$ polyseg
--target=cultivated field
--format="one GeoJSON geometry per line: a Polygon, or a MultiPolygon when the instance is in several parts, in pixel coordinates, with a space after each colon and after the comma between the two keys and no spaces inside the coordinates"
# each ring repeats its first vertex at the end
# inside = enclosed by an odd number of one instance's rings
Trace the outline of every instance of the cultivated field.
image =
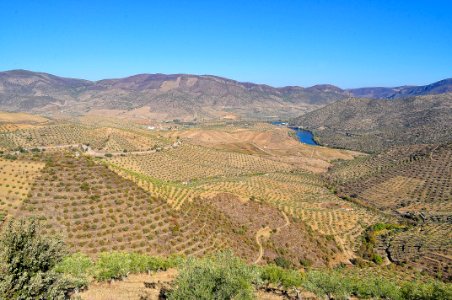
{"type": "Polygon", "coordinates": [[[275,127],[267,124],[244,124],[242,129],[232,126],[220,127],[216,124],[201,128],[190,129],[166,133],[172,139],[176,134],[181,138],[183,145],[177,148],[150,154],[133,156],[117,156],[105,159],[105,163],[114,171],[120,175],[135,182],[144,189],[167,200],[172,207],[179,209],[184,202],[199,198],[203,199],[213,197],[222,193],[230,193],[245,201],[253,200],[269,204],[292,217],[302,220],[315,232],[335,239],[347,256],[352,258],[358,237],[366,227],[376,221],[379,217],[351,203],[344,202],[326,188],[324,180],[315,173],[325,171],[331,160],[352,158],[356,153],[346,151],[301,145],[288,134],[287,129],[275,127]]]}
{"type": "Polygon", "coordinates": [[[383,153],[354,161],[341,163],[333,168],[330,177],[339,187],[340,192],[346,194],[350,197],[362,200],[369,204],[382,209],[393,210],[402,213],[422,213],[425,218],[441,218],[445,220],[452,210],[452,144],[446,145],[429,145],[395,148],[383,153]]]}
{"type": "Polygon", "coordinates": [[[8,216],[14,215],[17,210],[21,207],[24,199],[26,199],[34,181],[44,166],[44,162],[39,162],[28,160],[20,160],[20,161],[9,159],[0,159],[0,221],[3,221],[8,216]]]}
{"type": "Polygon", "coordinates": [[[380,244],[381,253],[388,256],[391,261],[424,271],[432,275],[448,280],[452,279],[452,242],[452,228],[450,223],[452,207],[452,147],[450,143],[443,145],[417,145],[392,148],[382,153],[347,162],[338,162],[326,176],[332,185],[337,187],[338,194],[355,202],[359,202],[399,216],[414,226],[405,231],[384,238],[380,244]]]}
{"type": "Polygon", "coordinates": [[[238,122],[195,124],[162,124],[155,127],[107,117],[86,117],[55,120],[21,120],[16,123],[1,123],[0,142],[3,152],[0,161],[0,219],[36,216],[44,222],[46,235],[61,234],[72,251],[80,251],[95,257],[103,251],[125,251],[161,255],[179,254],[189,256],[200,256],[229,248],[250,263],[262,264],[282,260],[297,268],[331,266],[357,258],[365,230],[375,223],[407,221],[396,217],[407,216],[413,227],[379,241],[377,248],[393,262],[429,272],[441,272],[443,278],[449,279],[451,245],[443,237],[450,233],[448,221],[451,205],[451,145],[420,145],[392,148],[380,154],[366,155],[351,151],[304,145],[295,140],[290,129],[263,123],[238,122]]]}

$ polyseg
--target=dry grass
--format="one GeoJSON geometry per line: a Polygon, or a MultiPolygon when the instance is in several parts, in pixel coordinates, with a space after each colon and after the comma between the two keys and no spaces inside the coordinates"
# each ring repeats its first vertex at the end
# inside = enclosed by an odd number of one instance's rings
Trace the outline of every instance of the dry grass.
{"type": "Polygon", "coordinates": [[[146,288],[145,283],[171,283],[177,275],[177,269],[168,269],[170,270],[149,274],[132,274],[123,280],[119,281],[99,283],[91,284],[87,290],[73,295],[72,298],[76,299],[77,296],[84,300],[122,300],[126,299],[135,300],[140,300],[145,299],[149,300],[153,299],[157,300],[159,297],[160,288],[146,288]]]}
{"type": "Polygon", "coordinates": [[[49,120],[46,118],[36,115],[25,113],[2,112],[1,112],[0,113],[0,123],[5,123],[22,124],[20,123],[29,124],[38,124],[47,123],[49,120]]]}
{"type": "Polygon", "coordinates": [[[290,136],[291,129],[278,127],[263,123],[255,123],[243,127],[237,126],[224,126],[206,127],[184,130],[166,134],[171,137],[178,136],[187,140],[191,143],[217,149],[261,156],[271,160],[293,165],[299,168],[314,172],[325,172],[330,165],[330,161],[338,159],[351,159],[360,154],[355,152],[308,145],[302,144],[290,136]]]}

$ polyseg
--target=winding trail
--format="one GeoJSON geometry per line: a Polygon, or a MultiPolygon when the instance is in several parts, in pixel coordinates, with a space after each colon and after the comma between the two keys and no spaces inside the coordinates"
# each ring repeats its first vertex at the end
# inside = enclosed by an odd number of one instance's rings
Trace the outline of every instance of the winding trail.
{"type": "MultiPolygon", "coordinates": [[[[259,229],[256,233],[256,242],[259,248],[259,254],[257,258],[254,262],[254,264],[258,264],[262,259],[264,253],[264,249],[262,245],[261,239],[262,237],[266,237],[266,238],[270,237],[272,229],[271,228],[267,226],[267,227],[259,229]]],[[[285,220],[285,224],[276,228],[276,233],[277,233],[282,229],[290,225],[290,221],[288,217],[285,212],[281,211],[282,214],[285,220]]]]}

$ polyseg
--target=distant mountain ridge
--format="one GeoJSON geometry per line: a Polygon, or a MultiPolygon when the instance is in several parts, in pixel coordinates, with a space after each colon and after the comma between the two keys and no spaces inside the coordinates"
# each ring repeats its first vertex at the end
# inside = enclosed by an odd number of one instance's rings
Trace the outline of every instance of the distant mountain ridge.
{"type": "Polygon", "coordinates": [[[423,86],[404,86],[391,88],[381,87],[372,87],[352,89],[346,90],[350,92],[353,97],[380,99],[389,99],[404,98],[413,96],[417,96],[433,94],[440,94],[452,92],[452,78],[448,78],[434,83],[423,86]]]}
{"type": "Polygon", "coordinates": [[[45,73],[39,73],[21,70],[0,72],[0,110],[40,113],[48,115],[62,113],[79,115],[99,111],[112,110],[118,113],[134,115],[138,117],[167,120],[178,119],[182,120],[227,118],[289,118],[310,111],[337,100],[347,97],[346,93],[334,91],[311,90],[298,87],[275,88],[267,85],[240,82],[211,75],[166,74],[141,74],[119,79],[108,79],[97,81],[64,78],[45,73]]]}
{"type": "Polygon", "coordinates": [[[66,114],[72,115],[97,114],[120,114],[136,118],[164,120],[180,119],[185,120],[205,120],[223,118],[265,119],[278,118],[286,119],[294,117],[357,94],[373,95],[377,98],[396,98],[400,95],[406,95],[447,92],[452,91],[452,78],[423,87],[389,88],[372,88],[345,90],[332,85],[318,85],[306,88],[295,86],[277,88],[266,85],[238,81],[211,75],[167,74],[140,74],[124,78],[93,81],[59,77],[51,74],[19,70],[0,72],[0,110],[38,113],[47,115],[66,114]]]}

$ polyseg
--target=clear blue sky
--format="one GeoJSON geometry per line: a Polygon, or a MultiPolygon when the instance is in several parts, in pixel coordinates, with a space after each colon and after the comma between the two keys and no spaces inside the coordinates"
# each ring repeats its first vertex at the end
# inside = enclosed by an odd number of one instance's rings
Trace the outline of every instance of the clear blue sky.
{"type": "Polygon", "coordinates": [[[117,1],[76,0],[40,1],[0,0],[0,70],[19,69],[48,72],[57,75],[95,80],[105,78],[122,77],[139,73],[179,73],[212,74],[239,80],[270,84],[276,86],[293,85],[308,86],[320,83],[331,83],[344,88],[366,86],[393,86],[405,84],[426,84],[452,76],[452,1],[379,0],[373,1],[314,1],[276,1],[135,1],[131,0],[117,1]]]}

